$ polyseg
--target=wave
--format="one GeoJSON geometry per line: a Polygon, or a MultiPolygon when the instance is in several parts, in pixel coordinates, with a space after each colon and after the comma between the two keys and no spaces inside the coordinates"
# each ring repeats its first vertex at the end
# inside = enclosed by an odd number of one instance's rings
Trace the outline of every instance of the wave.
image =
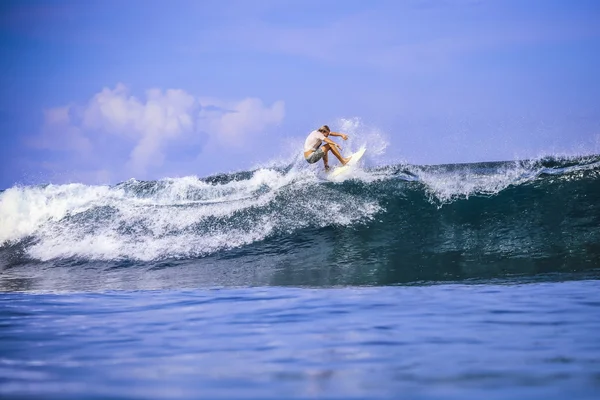
{"type": "Polygon", "coordinates": [[[261,245],[267,245],[271,254],[285,253],[299,236],[317,237],[331,231],[345,232],[346,240],[356,248],[368,249],[362,255],[345,246],[358,259],[387,264],[412,262],[416,265],[443,255],[439,262],[504,260],[577,257],[578,265],[591,265],[598,261],[600,237],[600,156],[564,158],[552,157],[525,161],[425,166],[403,164],[357,169],[342,181],[332,182],[315,169],[307,169],[296,163],[283,167],[273,167],[203,178],[190,177],[145,181],[130,180],[113,186],[92,186],[80,184],[29,186],[16,186],[0,192],[0,264],[11,265],[24,259],[45,262],[59,259],[152,261],[199,258],[236,249],[250,249],[261,254],[261,245]]]}
{"type": "Polygon", "coordinates": [[[80,184],[13,187],[0,194],[0,244],[14,244],[25,240],[30,243],[26,252],[32,257],[41,260],[78,256],[93,259],[131,258],[141,260],[149,260],[170,257],[194,257],[258,241],[277,233],[294,231],[306,227],[325,226],[330,223],[330,216],[324,210],[335,213],[337,223],[348,225],[376,213],[380,209],[374,201],[363,201],[349,194],[337,193],[335,189],[321,185],[321,181],[313,175],[269,169],[201,179],[189,177],[148,182],[132,180],[113,186],[89,186],[80,184]]]}

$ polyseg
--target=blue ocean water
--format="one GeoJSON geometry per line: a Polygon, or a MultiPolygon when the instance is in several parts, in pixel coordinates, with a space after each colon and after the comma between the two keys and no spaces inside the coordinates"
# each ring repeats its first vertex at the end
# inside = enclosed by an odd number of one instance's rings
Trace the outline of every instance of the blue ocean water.
{"type": "Polygon", "coordinates": [[[292,165],[203,178],[189,177],[146,182],[132,180],[113,186],[62,185],[16,186],[0,192],[0,397],[5,398],[75,399],[234,398],[507,398],[596,399],[600,391],[600,157],[592,156],[577,158],[437,166],[394,165],[356,170],[343,180],[329,181],[318,173],[292,165]]]}

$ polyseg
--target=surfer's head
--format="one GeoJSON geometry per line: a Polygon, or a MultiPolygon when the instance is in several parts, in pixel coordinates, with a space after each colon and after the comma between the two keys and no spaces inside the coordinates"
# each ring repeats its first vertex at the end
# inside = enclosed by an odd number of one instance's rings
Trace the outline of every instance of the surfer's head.
{"type": "Polygon", "coordinates": [[[324,125],[317,130],[322,133],[326,136],[328,136],[330,132],[330,128],[326,125],[324,125]]]}

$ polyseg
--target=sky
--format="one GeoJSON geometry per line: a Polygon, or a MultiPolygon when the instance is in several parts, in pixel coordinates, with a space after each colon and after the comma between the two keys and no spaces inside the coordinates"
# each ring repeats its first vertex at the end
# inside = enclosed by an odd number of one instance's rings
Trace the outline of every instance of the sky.
{"type": "Polygon", "coordinates": [[[600,153],[600,2],[593,0],[249,0],[3,1],[0,6],[0,189],[23,184],[61,183],[112,184],[131,178],[144,180],[245,170],[274,162],[294,162],[302,151],[302,143],[309,132],[323,124],[351,131],[352,140],[376,136],[388,144],[379,161],[424,164],[508,160],[556,154],[600,153]]]}

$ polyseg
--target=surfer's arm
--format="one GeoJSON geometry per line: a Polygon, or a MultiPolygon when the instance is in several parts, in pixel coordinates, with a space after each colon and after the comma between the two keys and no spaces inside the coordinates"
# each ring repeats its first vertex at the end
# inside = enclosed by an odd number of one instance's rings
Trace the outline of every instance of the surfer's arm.
{"type": "Polygon", "coordinates": [[[330,132],[329,135],[332,136],[342,137],[344,139],[342,140],[347,140],[348,136],[348,135],[342,133],[336,132],[330,132]]]}
{"type": "Polygon", "coordinates": [[[324,142],[336,147],[341,148],[339,145],[330,139],[325,137],[323,140],[324,142]]]}

